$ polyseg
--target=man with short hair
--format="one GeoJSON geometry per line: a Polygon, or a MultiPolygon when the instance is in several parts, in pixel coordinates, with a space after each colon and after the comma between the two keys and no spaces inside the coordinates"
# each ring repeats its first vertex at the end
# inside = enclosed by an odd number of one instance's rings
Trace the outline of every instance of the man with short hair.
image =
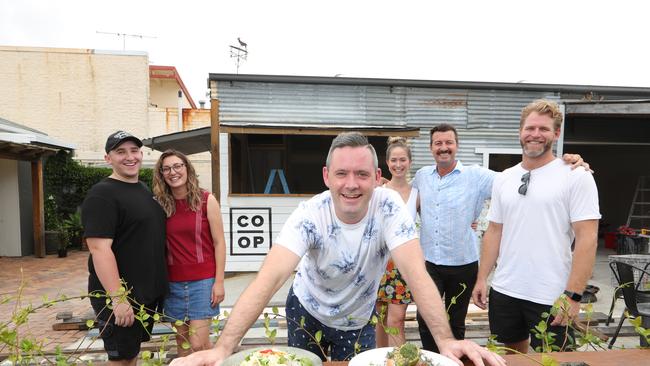
{"type": "Polygon", "coordinates": [[[489,225],[483,240],[478,277],[473,293],[474,303],[485,309],[487,304],[487,278],[493,267],[497,264],[489,295],[489,316],[491,332],[497,336],[497,340],[512,349],[525,354],[528,350],[530,333],[533,348],[538,349],[542,342],[530,332],[543,319],[541,314],[549,313],[553,304],[564,307],[551,321],[548,331],[556,334],[554,344],[560,347],[570,344],[564,335],[572,336],[572,331],[566,332],[566,326],[578,315],[582,293],[591,274],[595,259],[599,213],[597,188],[592,175],[583,168],[572,170],[553,155],[552,148],[561,131],[562,115],[557,104],[546,100],[537,100],[526,106],[521,113],[519,136],[523,151],[522,162],[497,176],[493,185],[491,206],[488,215],[489,225]],[[572,254],[571,245],[575,237],[575,248],[572,254]]]}
{"type": "Polygon", "coordinates": [[[377,187],[381,177],[375,150],[360,133],[342,133],[333,140],[322,175],[328,190],[299,205],[286,222],[255,279],[238,300],[214,349],[195,353],[187,357],[174,360],[172,365],[218,365],[235,350],[242,337],[257,318],[272,296],[282,285],[298,265],[292,288],[287,297],[288,336],[290,345],[321,353],[306,333],[298,327],[304,317],[304,326],[312,336],[321,331],[320,345],[329,352],[332,360],[344,360],[354,355],[357,342],[361,351],[375,347],[374,327],[368,323],[373,314],[378,284],[388,259],[389,253],[408,282],[417,302],[433,304],[421,313],[440,346],[441,353],[457,361],[466,354],[476,365],[484,365],[483,358],[491,365],[505,365],[503,359],[472,342],[455,340],[451,333],[440,297],[433,283],[426,273],[414,223],[401,198],[394,190],[377,187]]]}
{"type": "Polygon", "coordinates": [[[109,308],[104,297],[89,297],[97,317],[101,336],[111,365],[135,365],[141,342],[149,340],[153,322],[150,318],[146,327],[139,321],[135,320],[135,314],[143,304],[150,312],[162,310],[162,301],[167,292],[168,286],[165,252],[165,214],[160,205],[155,201],[151,192],[138,178],[143,155],[141,150],[142,142],[136,137],[124,131],[118,131],[107,137],[105,161],[112,166],[112,174],[93,186],[89,191],[82,205],[82,218],[84,233],[90,252],[88,264],[89,269],[88,292],[107,296],[111,300],[109,308]]]}
{"type": "MultiPolygon", "coordinates": [[[[479,242],[476,233],[471,226],[478,218],[486,201],[491,195],[493,181],[497,173],[479,165],[465,165],[455,157],[459,147],[458,134],[454,126],[444,123],[430,129],[430,149],[436,163],[419,169],[413,181],[413,186],[418,188],[421,223],[421,245],[424,253],[426,270],[445,299],[445,307],[448,311],[450,326],[456,340],[465,338],[465,321],[471,296],[478,272],[479,242]]],[[[418,306],[417,321],[423,349],[438,352],[438,348],[420,312],[422,306],[418,306]]],[[[579,155],[565,154],[564,161],[573,169],[581,165],[588,169],[589,165],[583,162],[579,155]]]]}
{"type": "MultiPolygon", "coordinates": [[[[435,161],[434,165],[426,166],[418,170],[412,184],[418,189],[419,194],[421,225],[421,244],[424,254],[426,269],[441,295],[445,296],[445,307],[448,311],[451,329],[456,339],[465,339],[465,320],[478,269],[479,248],[477,235],[471,227],[472,223],[479,217],[485,200],[490,198],[493,179],[497,173],[477,165],[464,165],[455,157],[458,150],[458,135],[454,126],[447,124],[440,124],[430,130],[430,149],[435,161]]],[[[424,349],[437,352],[438,348],[420,312],[422,306],[418,306],[417,320],[421,339],[424,349]]]]}

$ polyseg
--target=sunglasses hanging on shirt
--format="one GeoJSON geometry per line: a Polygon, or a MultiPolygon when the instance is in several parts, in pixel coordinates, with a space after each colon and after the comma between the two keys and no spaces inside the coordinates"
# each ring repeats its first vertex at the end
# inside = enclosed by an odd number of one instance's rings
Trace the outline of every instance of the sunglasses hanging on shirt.
{"type": "Polygon", "coordinates": [[[528,187],[530,180],[530,178],[531,174],[530,171],[522,175],[521,180],[522,184],[521,185],[518,189],[518,193],[525,196],[527,192],[528,187]]]}

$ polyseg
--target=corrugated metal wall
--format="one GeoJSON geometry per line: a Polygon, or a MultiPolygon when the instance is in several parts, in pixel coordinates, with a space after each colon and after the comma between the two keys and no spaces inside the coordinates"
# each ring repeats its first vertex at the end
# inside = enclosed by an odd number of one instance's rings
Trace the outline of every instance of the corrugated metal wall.
{"type": "MultiPolygon", "coordinates": [[[[420,128],[420,137],[412,140],[413,160],[412,174],[421,167],[432,163],[433,159],[429,150],[429,129],[440,123],[451,123],[459,130],[460,147],[457,157],[465,164],[482,164],[483,156],[474,152],[476,148],[519,149],[518,135],[519,117],[522,107],[534,99],[543,98],[558,100],[594,98],[579,94],[561,94],[555,91],[536,91],[457,89],[438,87],[405,87],[345,85],[305,84],[246,81],[211,81],[212,98],[220,99],[219,110],[220,121],[231,124],[316,124],[329,125],[402,126],[420,128]]],[[[232,246],[230,218],[227,214],[231,208],[254,207],[272,207],[272,236],[275,237],[288,216],[303,197],[230,196],[228,186],[228,136],[221,133],[221,202],[227,241],[232,246]]],[[[228,253],[227,270],[256,271],[264,256],[234,256],[228,253]]],[[[602,95],[604,99],[623,99],[615,95],[602,95]]]]}
{"type": "Polygon", "coordinates": [[[559,93],[547,92],[454,89],[374,86],[241,82],[216,82],[212,81],[212,96],[220,100],[220,121],[229,123],[302,124],[388,126],[400,126],[417,127],[421,129],[420,137],[411,141],[414,156],[413,172],[423,166],[433,162],[429,148],[429,128],[441,123],[452,123],[459,130],[460,146],[458,157],[465,164],[482,164],[482,156],[474,152],[476,147],[503,148],[518,148],[517,130],[521,108],[531,101],[540,98],[559,99],[559,93]]]}
{"type": "Polygon", "coordinates": [[[224,82],[219,84],[216,90],[216,96],[220,101],[220,121],[231,123],[246,123],[285,124],[289,123],[312,124],[345,125],[355,124],[360,125],[404,125],[403,115],[404,108],[403,95],[391,92],[389,87],[344,86],[324,85],[224,82]]]}

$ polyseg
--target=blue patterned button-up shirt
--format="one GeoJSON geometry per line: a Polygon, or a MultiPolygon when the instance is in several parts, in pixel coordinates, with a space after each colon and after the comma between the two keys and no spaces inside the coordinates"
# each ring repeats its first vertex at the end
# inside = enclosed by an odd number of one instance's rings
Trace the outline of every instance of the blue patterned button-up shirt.
{"type": "Polygon", "coordinates": [[[439,265],[464,265],[477,261],[479,257],[479,243],[478,238],[471,225],[479,216],[485,200],[490,198],[493,180],[497,173],[477,165],[464,167],[459,160],[453,171],[440,178],[435,165],[422,168],[417,172],[412,185],[419,190],[421,225],[420,235],[421,239],[420,243],[427,261],[439,265]]]}

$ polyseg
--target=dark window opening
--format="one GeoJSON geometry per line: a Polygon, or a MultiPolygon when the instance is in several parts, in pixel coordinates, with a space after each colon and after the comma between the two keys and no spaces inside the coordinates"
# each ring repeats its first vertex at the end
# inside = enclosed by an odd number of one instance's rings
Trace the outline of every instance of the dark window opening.
{"type": "Polygon", "coordinates": [[[501,172],[506,169],[511,167],[521,162],[522,158],[521,154],[492,154],[492,152],[489,156],[489,169],[497,172],[501,172]]]}
{"type": "MultiPolygon", "coordinates": [[[[286,194],[281,176],[285,177],[288,194],[314,194],[319,193],[327,189],[322,179],[322,170],[334,135],[291,135],[269,134],[230,134],[230,191],[234,194],[286,194]],[[267,184],[273,174],[271,184],[267,192],[267,184]]],[[[385,163],[386,137],[379,137],[371,136],[368,141],[376,148],[382,173],[387,174],[388,170],[385,163]]]]}

